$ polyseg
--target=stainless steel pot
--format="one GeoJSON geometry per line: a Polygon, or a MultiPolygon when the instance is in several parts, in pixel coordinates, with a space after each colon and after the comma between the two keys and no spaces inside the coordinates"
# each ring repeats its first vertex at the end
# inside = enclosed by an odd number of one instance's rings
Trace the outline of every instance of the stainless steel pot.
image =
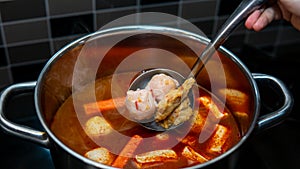
{"type": "MultiPolygon", "coordinates": [[[[40,74],[37,82],[31,82],[15,84],[7,88],[2,92],[0,100],[0,124],[3,130],[8,133],[35,143],[50,149],[53,161],[57,168],[113,168],[108,166],[92,161],[73,151],[57,138],[50,128],[50,124],[57,110],[70,95],[84,85],[100,77],[113,74],[116,70],[121,62],[131,54],[144,49],[153,48],[157,48],[169,51],[179,57],[188,67],[191,67],[199,53],[193,49],[197,49],[200,53],[209,40],[196,34],[182,30],[158,26],[125,26],[99,31],[79,39],[69,44],[56,53],[48,62],[40,74]],[[34,90],[35,108],[40,121],[45,131],[40,131],[11,122],[6,117],[7,112],[5,110],[7,102],[13,93],[21,93],[29,90],[34,90]],[[75,70],[79,61],[84,70],[75,70]],[[106,53],[99,60],[99,53],[106,53]],[[114,57],[113,61],[106,58],[114,57]],[[112,43],[112,47],[108,45],[108,43],[112,43]],[[74,85],[74,79],[76,79],[76,85],[74,85]]],[[[251,111],[249,124],[244,124],[245,127],[241,141],[229,150],[216,158],[204,163],[190,168],[199,168],[211,166],[221,160],[227,157],[241,146],[248,138],[253,133],[264,130],[281,122],[287,116],[291,109],[293,104],[293,98],[285,85],[278,79],[269,75],[254,73],[250,73],[246,67],[234,54],[222,47],[218,50],[219,54],[215,56],[207,64],[204,71],[201,72],[197,78],[197,82],[217,96],[221,98],[218,93],[213,92],[221,88],[229,88],[246,91],[250,101],[249,110],[251,111]],[[280,96],[278,99],[283,99],[282,107],[275,111],[262,116],[260,116],[260,107],[261,103],[259,90],[257,86],[257,82],[263,82],[265,86],[276,89],[280,96]]],[[[153,66],[166,66],[187,76],[188,72],[184,72],[182,67],[178,66],[176,62],[166,60],[166,62],[153,66]]],[[[139,71],[140,67],[125,67],[120,71],[139,71]]]]}

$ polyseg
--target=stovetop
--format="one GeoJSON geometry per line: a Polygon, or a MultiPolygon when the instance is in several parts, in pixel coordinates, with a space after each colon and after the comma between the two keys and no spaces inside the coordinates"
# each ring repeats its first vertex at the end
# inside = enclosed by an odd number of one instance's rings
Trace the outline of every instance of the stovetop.
{"type": "MultiPolygon", "coordinates": [[[[285,168],[290,169],[300,169],[300,120],[298,112],[299,107],[295,104],[294,108],[288,118],[281,124],[261,133],[252,136],[235,152],[234,152],[230,161],[224,162],[223,169],[281,169],[285,168]]],[[[55,169],[51,158],[50,151],[47,149],[13,136],[8,135],[0,130],[0,151],[1,149],[0,168],[4,169],[55,169]]],[[[250,49],[253,55],[253,48],[246,48],[243,57],[241,59],[252,72],[266,73],[277,77],[285,82],[292,92],[296,102],[299,96],[296,87],[300,86],[296,74],[297,64],[289,64],[278,61],[270,62],[272,63],[267,62],[268,59],[259,58],[259,53],[255,56],[246,56],[250,49]]],[[[33,96],[33,92],[28,92],[28,93],[16,95],[12,99],[8,104],[7,112],[9,112],[8,117],[11,120],[19,124],[23,124],[38,129],[43,130],[35,114],[33,96]]],[[[263,91],[260,92],[263,96],[263,91]]]]}

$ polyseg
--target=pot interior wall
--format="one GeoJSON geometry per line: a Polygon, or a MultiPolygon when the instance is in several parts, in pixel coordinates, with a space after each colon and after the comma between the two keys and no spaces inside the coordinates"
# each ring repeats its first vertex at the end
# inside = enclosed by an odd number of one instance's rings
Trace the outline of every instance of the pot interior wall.
{"type": "MultiPolygon", "coordinates": [[[[57,110],[71,94],[87,84],[92,83],[98,78],[110,75],[116,72],[139,72],[144,69],[143,65],[147,63],[148,68],[162,67],[172,69],[187,77],[189,72],[185,71],[184,66],[191,68],[195,62],[197,57],[203,49],[203,40],[181,34],[169,32],[163,32],[156,33],[152,31],[148,32],[131,35],[125,38],[128,32],[115,32],[111,34],[100,34],[95,37],[91,37],[84,39],[85,43],[76,43],[64,50],[59,52],[54,61],[50,63],[42,76],[40,96],[41,104],[41,111],[44,117],[45,122],[49,127],[57,110]],[[145,51],[140,56],[144,62],[138,61],[133,64],[135,66],[125,66],[121,68],[118,66],[131,56],[140,51],[145,51]],[[158,63],[155,59],[148,59],[152,56],[156,56],[163,53],[158,63]],[[178,59],[171,60],[167,55],[176,55],[178,59]],[[155,49],[154,52],[148,52],[147,49],[155,49]],[[74,86],[74,78],[76,78],[77,86],[74,86]],[[82,69],[78,71],[78,64],[82,69]],[[186,64],[181,66],[181,62],[186,64]]],[[[240,124],[242,132],[245,134],[253,121],[255,110],[254,104],[255,100],[254,92],[247,74],[234,58],[223,50],[219,50],[206,65],[205,69],[197,76],[197,83],[210,91],[214,85],[214,90],[213,94],[226,103],[227,108],[236,116],[236,119],[240,124]],[[226,89],[230,91],[226,98],[222,92],[226,89]],[[230,95],[232,101],[227,101],[230,95]],[[224,84],[226,81],[226,86],[217,84],[224,84]],[[237,107],[237,103],[243,105],[237,107]],[[241,92],[243,95],[239,97],[241,92]]]]}

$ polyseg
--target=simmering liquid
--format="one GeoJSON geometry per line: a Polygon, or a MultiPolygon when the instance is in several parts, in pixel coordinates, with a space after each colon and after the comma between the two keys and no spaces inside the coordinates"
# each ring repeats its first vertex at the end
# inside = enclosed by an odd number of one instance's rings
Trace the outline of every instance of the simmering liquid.
{"type": "MultiPolygon", "coordinates": [[[[120,113],[120,111],[126,111],[125,106],[122,106],[122,98],[116,98],[120,104],[111,105],[109,104],[112,98],[111,89],[112,76],[108,76],[100,79],[96,80],[95,85],[89,85],[80,91],[71,95],[61,106],[57,112],[51,124],[51,129],[56,136],[66,145],[76,152],[84,156],[89,151],[99,148],[104,148],[110,152],[109,161],[106,165],[118,166],[116,161],[124,149],[124,147],[130,147],[132,151],[123,158],[126,162],[122,168],[179,168],[191,166],[203,163],[216,157],[225,152],[240,141],[241,135],[238,124],[230,111],[224,106],[225,104],[221,102],[204,89],[199,86],[199,97],[194,99],[197,110],[192,118],[177,128],[166,132],[158,132],[149,130],[142,127],[136,123],[129,120],[120,113]],[[99,117],[104,120],[105,126],[98,131],[99,128],[88,127],[88,121],[94,117],[99,117]],[[139,136],[139,140],[138,144],[128,145],[134,136],[139,136]],[[91,111],[91,109],[87,109],[87,105],[98,105],[99,111],[91,111]],[[96,104],[92,98],[92,90],[95,90],[97,100],[96,104]],[[95,130],[95,134],[91,134],[91,130],[95,130]],[[74,100],[76,100],[76,108],[74,106],[74,100]]],[[[127,78],[131,73],[122,73],[118,75],[119,79],[127,78]]],[[[125,84],[120,83],[121,87],[126,87],[125,84]]]]}

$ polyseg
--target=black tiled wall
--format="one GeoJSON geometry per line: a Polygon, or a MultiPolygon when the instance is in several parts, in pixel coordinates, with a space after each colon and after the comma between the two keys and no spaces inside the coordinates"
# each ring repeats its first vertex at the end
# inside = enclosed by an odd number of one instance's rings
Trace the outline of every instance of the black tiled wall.
{"type": "Polygon", "coordinates": [[[163,5],[163,4],[158,6],[156,5],[152,6],[150,5],[141,7],[140,12],[160,12],[168,14],[175,15],[175,17],[178,13],[178,4],[174,3],[176,4],[171,4],[163,5]]]}
{"type": "Polygon", "coordinates": [[[17,23],[7,24],[3,26],[3,29],[5,33],[6,43],[10,44],[12,43],[16,43],[26,41],[36,40],[43,39],[48,39],[47,23],[48,22],[44,19],[41,20],[33,21],[22,23],[17,23]]]}
{"type": "Polygon", "coordinates": [[[93,4],[93,0],[54,0],[46,0],[46,4],[47,2],[49,6],[49,12],[50,16],[60,15],[67,14],[77,13],[90,12],[92,11],[93,7],[92,2],[93,4]]]}
{"type": "MultiPolygon", "coordinates": [[[[46,62],[52,55],[62,47],[73,40],[86,34],[97,30],[104,25],[122,16],[139,12],[159,12],[166,13],[181,17],[188,20],[201,29],[210,38],[214,35],[219,27],[238,5],[241,0],[136,0],[37,0],[12,0],[14,1],[0,2],[0,10],[1,14],[0,23],[0,89],[14,83],[24,81],[35,80],[46,62]]],[[[244,45],[248,45],[263,49],[273,57],[295,57],[294,53],[299,53],[300,33],[291,27],[289,23],[281,21],[276,21],[266,29],[259,33],[247,30],[242,24],[223,45],[233,52],[238,52],[244,45]]]]}
{"type": "Polygon", "coordinates": [[[96,0],[96,8],[97,10],[102,9],[117,8],[122,7],[135,6],[137,5],[137,1],[135,0],[96,0]]]}
{"type": "Polygon", "coordinates": [[[140,4],[143,5],[156,4],[160,4],[170,2],[178,2],[181,0],[162,0],[164,1],[160,0],[140,0],[140,4]]]}
{"type": "Polygon", "coordinates": [[[63,17],[50,19],[51,31],[52,36],[53,38],[81,34],[86,34],[92,32],[93,32],[93,15],[91,14],[87,14],[83,15],[79,15],[67,17],[63,17]]]}
{"type": "Polygon", "coordinates": [[[186,19],[194,19],[211,17],[215,16],[217,8],[217,0],[211,0],[207,1],[183,1],[182,4],[182,17],[186,19]]]}
{"type": "Polygon", "coordinates": [[[7,66],[7,61],[5,51],[6,50],[2,47],[1,49],[0,47],[0,67],[4,67],[7,66]]]}
{"type": "Polygon", "coordinates": [[[96,17],[96,29],[100,28],[106,24],[114,20],[124,16],[136,13],[138,11],[134,8],[136,7],[131,7],[127,9],[114,10],[112,11],[103,11],[97,12],[96,17]]]}
{"type": "Polygon", "coordinates": [[[45,1],[41,0],[16,0],[14,1],[10,1],[1,3],[0,5],[1,17],[3,22],[14,21],[19,20],[32,18],[45,17],[46,15],[45,5],[45,1]]]}
{"type": "Polygon", "coordinates": [[[224,0],[220,1],[220,2],[218,14],[218,16],[229,15],[230,15],[239,4],[242,1],[240,0],[231,0],[227,1],[229,0],[225,1],[227,0],[224,0]]]}
{"type": "Polygon", "coordinates": [[[50,54],[50,50],[49,43],[47,42],[41,42],[43,43],[38,43],[22,45],[20,46],[8,47],[8,51],[10,62],[12,65],[35,61],[40,60],[45,60],[49,58],[50,54]]]}
{"type": "Polygon", "coordinates": [[[3,45],[2,38],[2,30],[0,28],[0,45],[2,46],[3,45]]]}
{"type": "Polygon", "coordinates": [[[34,63],[30,64],[18,66],[15,66],[11,68],[12,76],[15,78],[13,79],[15,83],[27,81],[35,81],[38,77],[39,73],[42,69],[44,65],[44,63],[34,63]]]}

